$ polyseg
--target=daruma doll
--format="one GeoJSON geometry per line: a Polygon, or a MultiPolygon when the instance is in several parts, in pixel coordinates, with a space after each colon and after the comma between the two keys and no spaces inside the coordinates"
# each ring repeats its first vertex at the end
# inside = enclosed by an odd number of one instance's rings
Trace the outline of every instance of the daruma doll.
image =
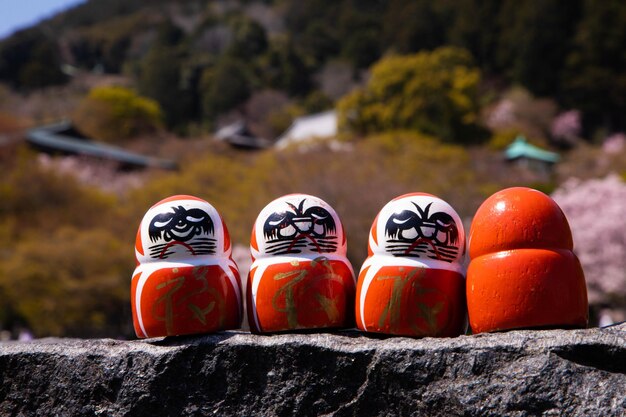
{"type": "Polygon", "coordinates": [[[136,239],[135,251],[137,264],[131,283],[131,303],[135,332],[140,338],[214,332],[220,330],[240,328],[242,316],[242,300],[240,279],[238,269],[231,257],[231,244],[228,231],[222,219],[214,207],[206,201],[192,196],[177,195],[162,200],[148,210],[141,222],[136,239]]]}
{"type": "Polygon", "coordinates": [[[347,244],[343,226],[335,210],[323,200],[313,196],[302,194],[292,194],[278,198],[267,205],[260,213],[253,227],[250,246],[253,260],[247,282],[247,310],[251,330],[256,333],[266,333],[305,329],[336,328],[353,326],[353,311],[355,288],[355,280],[352,267],[346,256],[347,244]]]}
{"type": "Polygon", "coordinates": [[[357,327],[362,331],[387,334],[419,337],[424,336],[436,336],[449,337],[456,336],[464,331],[466,311],[465,302],[465,283],[463,265],[465,250],[465,236],[462,223],[457,213],[449,204],[437,197],[423,193],[413,193],[398,197],[384,206],[374,221],[369,234],[368,256],[361,269],[358,280],[355,311],[357,327]]]}
{"type": "Polygon", "coordinates": [[[585,280],[581,266],[574,253],[572,235],[566,218],[556,203],[546,195],[530,188],[516,187],[500,191],[488,198],[478,209],[471,226],[469,242],[470,261],[467,277],[467,295],[469,322],[474,333],[524,328],[586,327],[588,319],[588,306],[585,280]]]}

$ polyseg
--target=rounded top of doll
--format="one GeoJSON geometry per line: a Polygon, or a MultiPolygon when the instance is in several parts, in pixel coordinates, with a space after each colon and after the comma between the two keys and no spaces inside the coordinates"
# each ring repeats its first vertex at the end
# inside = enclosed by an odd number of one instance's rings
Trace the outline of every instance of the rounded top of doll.
{"type": "Polygon", "coordinates": [[[435,196],[424,193],[411,193],[397,197],[386,204],[381,210],[374,221],[370,232],[368,248],[369,256],[390,256],[415,259],[427,265],[439,262],[439,266],[447,264],[462,264],[465,252],[465,234],[462,222],[456,211],[446,202],[435,196]]]}
{"type": "Polygon", "coordinates": [[[217,211],[210,203],[197,197],[186,195],[175,195],[158,202],[147,211],[140,224],[136,239],[135,251],[138,264],[167,261],[182,262],[203,262],[216,257],[220,258],[229,257],[231,253],[231,245],[228,231],[221,217],[217,211]]]}
{"type": "Polygon", "coordinates": [[[336,212],[330,205],[320,198],[305,194],[289,194],[276,199],[263,208],[256,220],[251,237],[251,250],[253,259],[279,256],[314,257],[328,255],[346,256],[347,245],[345,233],[341,222],[336,212]]]}
{"type": "Polygon", "coordinates": [[[559,206],[547,195],[539,191],[525,187],[515,187],[502,190],[494,194],[484,201],[477,211],[471,225],[469,242],[471,259],[485,254],[507,250],[527,248],[555,248],[573,250],[572,234],[566,218],[559,206]]]}

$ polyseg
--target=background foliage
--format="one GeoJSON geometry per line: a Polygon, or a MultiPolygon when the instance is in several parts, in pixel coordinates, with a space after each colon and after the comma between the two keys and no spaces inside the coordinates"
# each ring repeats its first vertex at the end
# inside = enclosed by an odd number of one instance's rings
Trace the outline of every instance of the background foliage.
{"type": "MultiPolygon", "coordinates": [[[[90,0],[37,26],[19,32],[0,42],[0,80],[24,91],[69,81],[63,63],[79,69],[129,75],[136,78],[141,93],[157,100],[165,112],[168,126],[182,128],[190,121],[213,123],[219,114],[239,107],[254,90],[268,88],[282,90],[297,100],[322,87],[320,75],[337,61],[348,64],[355,82],[363,82],[363,71],[388,54],[413,54],[449,45],[466,50],[463,65],[471,61],[485,78],[496,84],[522,85],[535,96],[554,97],[560,106],[582,110],[585,137],[592,138],[597,129],[624,131],[625,89],[626,4],[619,0],[596,1],[592,0],[487,0],[434,1],[426,0],[316,0],[304,2],[281,0],[222,2],[203,0],[114,1],[90,0]]],[[[459,89],[474,88],[476,69],[470,66],[464,77],[469,85],[459,89]]],[[[436,90],[437,79],[423,81],[425,87],[436,90]]]]}
{"type": "Polygon", "coordinates": [[[89,94],[79,106],[73,117],[73,121],[78,130],[89,137],[109,142],[122,142],[126,139],[137,136],[155,132],[163,124],[163,116],[160,106],[156,101],[139,96],[133,91],[123,87],[99,87],[91,90],[89,94]]]}
{"type": "Polygon", "coordinates": [[[473,65],[471,55],[464,49],[445,47],[433,51],[404,56],[393,56],[382,59],[372,67],[370,79],[365,87],[350,94],[341,100],[338,105],[341,120],[340,126],[363,134],[398,129],[409,129],[436,136],[445,140],[463,142],[475,136],[476,125],[479,110],[478,99],[478,87],[480,79],[480,71],[473,65]]]}

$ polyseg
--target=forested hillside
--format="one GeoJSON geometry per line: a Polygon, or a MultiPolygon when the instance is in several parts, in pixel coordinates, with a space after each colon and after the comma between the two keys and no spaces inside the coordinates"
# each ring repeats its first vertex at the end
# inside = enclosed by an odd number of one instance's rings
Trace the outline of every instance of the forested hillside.
{"type": "Polygon", "coordinates": [[[626,4],[618,0],[477,1],[379,0],[238,1],[90,0],[85,3],[29,29],[17,33],[0,43],[0,80],[21,91],[68,82],[67,64],[79,69],[129,76],[133,80],[140,93],[157,100],[163,109],[168,126],[182,128],[191,122],[214,123],[218,116],[242,105],[259,90],[272,89],[281,93],[274,101],[292,101],[306,112],[328,107],[354,84],[362,82],[365,70],[374,62],[387,54],[408,54],[448,45],[467,49],[482,74],[486,88],[500,89],[509,85],[521,85],[536,97],[553,97],[561,107],[581,110],[585,136],[590,139],[598,129],[624,131],[626,84],[626,54],[623,47],[626,43],[626,4]]]}

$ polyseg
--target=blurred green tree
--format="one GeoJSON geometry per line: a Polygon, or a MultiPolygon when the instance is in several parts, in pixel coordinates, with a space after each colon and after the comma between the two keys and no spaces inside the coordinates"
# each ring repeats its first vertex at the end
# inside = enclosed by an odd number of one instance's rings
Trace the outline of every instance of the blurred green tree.
{"type": "Polygon", "coordinates": [[[286,91],[289,95],[296,96],[301,96],[305,95],[310,91],[312,84],[310,70],[306,63],[304,58],[296,49],[292,40],[288,39],[279,39],[272,41],[268,50],[259,60],[257,65],[259,73],[259,77],[265,86],[286,91]]]}
{"type": "Polygon", "coordinates": [[[338,54],[341,48],[341,39],[338,26],[339,17],[341,13],[341,7],[345,0],[329,2],[324,0],[311,0],[304,2],[286,2],[284,14],[285,25],[290,35],[290,47],[297,49],[312,67],[319,67],[329,58],[338,54]]]}
{"type": "Polygon", "coordinates": [[[90,137],[110,142],[121,142],[131,137],[153,132],[162,126],[163,115],[158,103],[154,100],[139,96],[132,90],[122,87],[100,87],[92,89],[89,94],[81,103],[74,115],[74,123],[79,130],[90,137]]]}
{"type": "Polygon", "coordinates": [[[267,36],[263,27],[255,21],[251,19],[243,17],[234,18],[231,24],[233,38],[227,52],[233,56],[242,59],[251,59],[261,54],[267,50],[268,44],[267,36]]]}
{"type": "Polygon", "coordinates": [[[379,59],[382,51],[381,34],[382,34],[381,21],[379,14],[382,10],[382,6],[380,2],[372,1],[362,1],[358,2],[348,1],[343,2],[337,28],[339,35],[342,56],[352,62],[354,68],[367,68],[374,62],[379,59]],[[354,7],[356,2],[359,7],[354,7]]]}
{"type": "Polygon", "coordinates": [[[446,18],[445,14],[446,8],[446,2],[433,2],[429,0],[391,0],[383,17],[383,42],[392,50],[404,54],[415,52],[425,49],[432,49],[444,45],[446,38],[446,18]]]}
{"type": "Polygon", "coordinates": [[[450,141],[466,142],[476,139],[476,122],[479,108],[478,101],[478,85],[481,77],[480,70],[475,67],[468,51],[459,48],[445,47],[431,52],[426,52],[405,56],[392,56],[381,59],[372,68],[372,75],[366,87],[356,91],[341,99],[338,105],[341,127],[361,133],[378,132],[397,129],[409,129],[432,135],[450,141]]]}
{"type": "Polygon", "coordinates": [[[496,57],[499,71],[510,80],[524,86],[535,95],[543,96],[557,93],[564,63],[571,44],[580,10],[579,1],[545,0],[539,2],[531,0],[507,1],[502,4],[498,18],[500,27],[499,43],[496,57]]]}
{"type": "Polygon", "coordinates": [[[194,85],[186,82],[183,76],[184,72],[184,56],[176,47],[156,44],[151,49],[141,62],[138,84],[140,93],[157,101],[162,108],[167,126],[171,128],[178,126],[194,118],[197,114],[195,107],[195,96],[194,85]]]}
{"type": "Polygon", "coordinates": [[[67,78],[61,71],[62,62],[57,44],[37,29],[27,29],[17,33],[0,44],[0,79],[16,88],[33,89],[66,83],[67,78]]]}
{"type": "Polygon", "coordinates": [[[460,0],[450,3],[451,9],[448,13],[452,23],[447,29],[447,40],[450,44],[468,49],[475,58],[483,73],[494,75],[499,66],[496,57],[501,31],[500,22],[498,18],[501,9],[505,2],[498,0],[460,0]]]}
{"type": "Polygon", "coordinates": [[[169,19],[160,24],[157,28],[157,36],[155,40],[155,44],[162,46],[175,46],[179,44],[183,41],[185,35],[183,31],[170,20],[169,19]]]}
{"type": "Polygon", "coordinates": [[[243,102],[250,96],[252,77],[246,63],[241,60],[231,57],[225,56],[214,66],[205,69],[201,76],[200,85],[202,100],[203,115],[212,121],[218,114],[223,113],[232,109],[243,102]]]}
{"type": "Polygon", "coordinates": [[[564,103],[570,107],[581,109],[584,115],[583,122],[586,133],[590,137],[598,127],[606,134],[612,131],[626,131],[626,47],[626,3],[620,0],[594,1],[587,0],[583,4],[582,18],[574,38],[574,46],[567,58],[566,67],[563,77],[562,95],[564,103]]]}
{"type": "Polygon", "coordinates": [[[79,28],[64,39],[65,46],[69,48],[77,65],[84,68],[91,70],[96,68],[107,73],[119,73],[123,68],[125,61],[129,58],[128,53],[136,36],[140,33],[149,31],[154,32],[155,28],[154,20],[149,18],[148,12],[143,11],[101,20],[95,23],[79,28]]]}
{"type": "Polygon", "coordinates": [[[348,38],[346,40],[342,49],[342,55],[350,61],[352,62],[355,68],[367,68],[380,57],[380,34],[378,30],[374,29],[364,29],[357,31],[348,38]]]}
{"type": "Polygon", "coordinates": [[[19,83],[22,88],[31,89],[41,88],[46,86],[64,84],[67,80],[67,76],[61,72],[61,62],[56,44],[47,40],[36,45],[31,53],[31,58],[26,64],[22,66],[19,72],[19,83]]]}
{"type": "Polygon", "coordinates": [[[341,49],[341,45],[337,37],[336,30],[331,26],[322,21],[312,21],[298,37],[298,46],[305,56],[310,57],[316,67],[320,66],[327,60],[332,57],[337,55],[341,49]]]}

